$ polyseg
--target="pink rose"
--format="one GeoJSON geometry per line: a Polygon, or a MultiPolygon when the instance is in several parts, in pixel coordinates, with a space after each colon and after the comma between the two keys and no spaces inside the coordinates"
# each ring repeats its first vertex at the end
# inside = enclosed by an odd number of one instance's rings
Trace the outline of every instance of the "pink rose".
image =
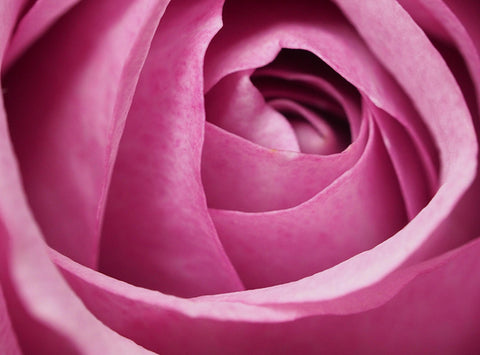
{"type": "Polygon", "coordinates": [[[480,107],[480,2],[464,0],[261,1],[255,0],[73,0],[1,0],[0,5],[0,48],[2,68],[2,105],[0,119],[0,354],[329,354],[333,353],[472,354],[480,352],[480,221],[477,210],[480,199],[477,159],[480,107]]]}

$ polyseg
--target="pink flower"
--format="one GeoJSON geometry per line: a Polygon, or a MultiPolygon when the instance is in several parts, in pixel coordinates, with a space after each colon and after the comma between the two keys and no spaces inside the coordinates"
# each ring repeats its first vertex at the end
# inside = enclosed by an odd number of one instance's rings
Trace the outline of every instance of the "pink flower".
{"type": "Polygon", "coordinates": [[[106,0],[0,0],[0,38],[2,101],[0,116],[0,354],[314,354],[325,353],[472,354],[480,351],[480,241],[478,158],[480,87],[480,4],[466,0],[259,1],[249,0],[106,0]]]}

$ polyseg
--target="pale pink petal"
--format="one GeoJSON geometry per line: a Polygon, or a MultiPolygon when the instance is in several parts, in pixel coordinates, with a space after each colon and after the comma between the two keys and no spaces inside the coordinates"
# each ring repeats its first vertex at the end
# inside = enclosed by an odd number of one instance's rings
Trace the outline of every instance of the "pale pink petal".
{"type": "Polygon", "coordinates": [[[207,44],[219,28],[221,2],[214,0],[189,4],[174,2],[162,19],[140,79],[120,147],[111,186],[104,225],[100,263],[101,271],[131,283],[177,295],[189,296],[241,290],[243,286],[224,251],[209,215],[200,175],[200,164],[205,118],[203,98],[202,63],[207,44]]]}
{"type": "Polygon", "coordinates": [[[268,99],[284,97],[301,103],[306,104],[310,107],[330,113],[337,116],[345,116],[350,126],[350,133],[352,141],[357,138],[360,128],[361,123],[360,110],[360,96],[357,90],[350,84],[336,73],[335,78],[330,71],[322,71],[319,77],[311,73],[304,73],[301,66],[298,68],[291,68],[290,70],[282,68],[270,68],[257,70],[255,74],[258,87],[261,83],[262,94],[268,99]],[[326,97],[321,97],[322,92],[326,97]],[[270,84],[269,79],[273,81],[270,84]]]}
{"type": "Polygon", "coordinates": [[[207,120],[224,129],[265,147],[276,149],[295,151],[300,151],[295,134],[287,119],[265,102],[265,99],[250,80],[251,71],[243,71],[229,75],[223,79],[208,92],[205,98],[205,108],[207,120]]]}
{"type": "MultiPolygon", "coordinates": [[[[26,200],[19,171],[8,132],[6,115],[3,106],[3,97],[0,97],[0,193],[1,197],[0,202],[0,276],[2,293],[1,302],[1,340],[0,349],[5,353],[3,346],[10,346],[9,350],[14,354],[20,352],[12,338],[11,328],[5,323],[5,303],[22,352],[27,353],[77,353],[92,354],[96,353],[115,354],[148,354],[148,351],[106,327],[89,312],[67,284],[49,258],[46,245],[32,215],[26,200]],[[3,331],[10,331],[10,340],[3,341],[8,334],[3,331]]],[[[0,58],[3,57],[3,52],[21,6],[19,1],[0,2],[0,58]]]]}
{"type": "MultiPolygon", "coordinates": [[[[400,3],[435,42],[435,46],[439,50],[449,66],[462,90],[464,98],[469,106],[471,115],[478,134],[480,130],[480,51],[480,32],[477,25],[478,3],[466,1],[444,1],[439,0],[431,1],[412,1],[402,0],[400,3]]],[[[449,250],[464,243],[471,238],[480,229],[480,221],[478,217],[477,208],[471,208],[477,205],[480,198],[480,179],[476,179],[457,205],[450,218],[442,222],[441,230],[445,231],[436,235],[435,249],[428,246],[417,251],[416,257],[421,259],[438,252],[449,250]],[[442,238],[442,235],[455,235],[455,238],[442,238]]]]}
{"type": "Polygon", "coordinates": [[[111,172],[124,122],[140,71],[156,26],[168,2],[163,0],[121,1],[116,0],[99,3],[82,2],[55,24],[6,74],[4,83],[6,106],[13,143],[18,156],[24,185],[33,211],[49,245],[87,265],[96,268],[101,221],[111,172]]]}
{"type": "Polygon", "coordinates": [[[348,138],[335,131],[333,125],[328,122],[326,118],[310,109],[305,107],[301,104],[288,99],[272,99],[268,103],[278,111],[302,119],[292,120],[290,123],[294,130],[302,152],[309,154],[315,154],[328,155],[342,152],[350,143],[348,138]]]}
{"type": "Polygon", "coordinates": [[[191,300],[174,297],[136,287],[108,277],[78,264],[52,250],[52,257],[72,287],[95,315],[111,328],[154,352],[173,354],[191,353],[208,354],[283,353],[296,353],[301,349],[302,354],[312,354],[337,352],[350,353],[386,353],[399,354],[410,352],[424,353],[433,350],[438,354],[471,353],[480,346],[477,330],[480,326],[480,307],[477,302],[480,297],[479,279],[473,276],[480,271],[480,241],[477,240],[461,248],[426,262],[394,272],[384,280],[362,291],[343,298],[311,303],[275,304],[254,305],[240,302],[222,301],[222,296],[207,296],[191,300]]]}

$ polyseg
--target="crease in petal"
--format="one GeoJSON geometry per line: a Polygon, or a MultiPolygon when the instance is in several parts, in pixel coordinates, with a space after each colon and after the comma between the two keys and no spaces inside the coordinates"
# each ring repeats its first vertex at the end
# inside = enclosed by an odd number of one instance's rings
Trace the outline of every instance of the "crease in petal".
{"type": "Polygon", "coordinates": [[[37,40],[60,18],[79,2],[79,0],[62,0],[58,1],[40,0],[36,0],[21,19],[15,30],[14,36],[12,38],[4,59],[2,63],[2,73],[6,72],[18,57],[33,43],[37,40]]]}
{"type": "Polygon", "coordinates": [[[268,149],[254,144],[206,122],[205,139],[202,155],[202,180],[209,207],[216,209],[221,209],[254,212],[279,210],[293,207],[308,200],[324,189],[355,164],[363,152],[368,135],[368,124],[363,124],[359,135],[355,141],[341,153],[328,156],[315,155],[268,149]]]}
{"type": "Polygon", "coordinates": [[[206,116],[208,121],[220,127],[256,143],[269,148],[296,151],[300,151],[295,134],[286,118],[266,104],[265,99],[255,87],[250,80],[250,71],[245,71],[232,74],[224,78],[206,94],[206,116]]]}
{"type": "Polygon", "coordinates": [[[356,254],[373,247],[395,233],[407,222],[405,208],[394,171],[378,131],[369,117],[369,138],[363,154],[353,166],[336,179],[333,183],[309,200],[289,209],[277,211],[254,213],[211,209],[210,213],[226,250],[247,288],[258,288],[289,282],[329,268],[356,254]]]}
{"type": "Polygon", "coordinates": [[[197,352],[211,352],[215,349],[237,349],[239,354],[260,349],[270,352],[298,348],[307,344],[305,351],[317,352],[321,349],[369,350],[382,348],[387,352],[400,349],[410,349],[422,343],[426,351],[434,345],[442,349],[462,349],[471,350],[479,346],[477,334],[471,331],[478,329],[478,318],[474,316],[480,311],[477,300],[479,296],[478,279],[470,277],[480,266],[477,256],[480,249],[479,239],[438,257],[395,272],[385,279],[358,293],[354,293],[349,297],[313,302],[288,303],[281,302],[273,304],[266,299],[263,303],[248,302],[243,296],[251,291],[186,299],[171,296],[130,285],[87,268],[51,250],[51,256],[71,286],[95,315],[114,330],[155,352],[178,352],[180,344],[187,343],[197,352]],[[342,329],[353,343],[345,342],[343,337],[338,337],[338,329],[342,329]],[[256,340],[253,345],[245,342],[245,336],[256,340]],[[158,336],[157,329],[164,329],[162,336],[158,336]],[[384,327],[393,322],[397,327],[384,327]],[[468,297],[464,298],[457,297],[459,293],[468,297]],[[379,335],[372,340],[372,334],[379,335]]]}
{"type": "Polygon", "coordinates": [[[81,2],[60,19],[5,75],[6,101],[10,131],[22,172],[23,181],[31,206],[49,244],[61,251],[92,267],[96,267],[98,254],[100,231],[106,191],[119,138],[139,73],[156,26],[166,6],[166,1],[143,0],[133,3],[129,2],[107,1],[100,5],[89,1],[81,2]]]}
{"type": "MultiPolygon", "coordinates": [[[[149,352],[106,327],[89,312],[67,284],[49,258],[46,246],[26,200],[22,184],[18,165],[8,131],[7,118],[4,108],[3,95],[0,99],[0,177],[0,189],[1,193],[0,206],[0,273],[1,287],[12,325],[21,346],[21,352],[36,353],[40,351],[50,352],[59,351],[65,353],[94,353],[99,351],[103,353],[147,354],[149,352]]],[[[18,2],[0,2],[0,52],[3,57],[4,46],[13,26],[22,4],[18,2]]],[[[18,349],[12,348],[13,354],[18,349]]]]}
{"type": "Polygon", "coordinates": [[[216,0],[189,4],[175,2],[169,7],[161,21],[140,78],[120,146],[110,188],[102,235],[100,271],[134,284],[186,297],[239,290],[243,287],[220,242],[208,212],[200,174],[200,163],[205,121],[202,73],[203,58],[207,44],[220,26],[221,1],[216,0]],[[165,41],[164,38],[173,38],[180,33],[182,37],[175,41],[165,41]]]}

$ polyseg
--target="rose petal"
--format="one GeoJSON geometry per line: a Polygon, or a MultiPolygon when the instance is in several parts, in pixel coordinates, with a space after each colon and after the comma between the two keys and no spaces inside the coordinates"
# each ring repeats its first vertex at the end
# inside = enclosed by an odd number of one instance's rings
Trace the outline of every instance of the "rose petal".
{"type": "MultiPolygon", "coordinates": [[[[377,56],[390,66],[396,66],[392,72],[407,88],[431,130],[436,142],[440,142],[439,147],[442,166],[441,185],[429,204],[408,224],[394,236],[370,250],[357,255],[345,262],[322,272],[287,286],[281,285],[276,287],[225,296],[231,301],[238,300],[258,304],[269,302],[277,303],[318,301],[322,299],[329,299],[350,293],[377,281],[398,267],[416,252],[421,247],[429,246],[431,255],[443,249],[437,247],[438,241],[451,239],[451,231],[443,223],[473,180],[477,163],[477,144],[469,114],[458,87],[441,57],[404,10],[394,2],[376,2],[368,0],[368,3],[345,5],[352,15],[352,21],[358,21],[367,38],[376,48],[377,56]],[[420,57],[411,55],[407,48],[419,48],[420,57]],[[358,6],[362,7],[354,10],[348,6],[358,6]],[[379,18],[378,13],[384,14],[379,18]]],[[[461,230],[455,235],[464,240],[465,236],[461,230]]]]}
{"type": "Polygon", "coordinates": [[[282,47],[289,48],[300,48],[312,52],[333,68],[375,104],[397,119],[406,127],[421,155],[423,165],[427,167],[429,182],[432,189],[437,187],[437,178],[438,162],[436,158],[437,153],[429,132],[413,106],[402,90],[378,61],[341,13],[334,6],[324,3],[318,5],[302,1],[285,1],[274,5],[264,2],[251,4],[247,1],[228,1],[224,10],[225,25],[209,46],[205,62],[205,90],[207,91],[224,76],[234,72],[263,66],[272,61],[282,47]],[[254,16],[250,10],[255,7],[254,16]],[[250,55],[254,50],[255,56],[250,55]]]}
{"type": "Polygon", "coordinates": [[[11,40],[2,63],[2,72],[7,70],[18,57],[33,43],[37,40],[59,19],[63,16],[74,6],[80,1],[78,0],[58,0],[54,2],[47,0],[36,0],[32,6],[16,27],[14,35],[11,40]]]}
{"type": "Polygon", "coordinates": [[[324,352],[341,351],[345,353],[360,352],[403,353],[416,349],[421,354],[433,350],[437,353],[470,353],[480,345],[476,331],[480,326],[480,308],[477,301],[480,297],[479,279],[471,276],[480,272],[480,239],[442,256],[420,264],[394,272],[386,279],[350,297],[311,303],[253,305],[240,302],[222,301],[223,296],[207,296],[192,300],[183,299],[136,287],[108,277],[85,267],[53,251],[51,255],[72,287],[96,316],[114,330],[153,351],[172,354],[189,352],[201,354],[224,353],[293,353],[301,349],[302,353],[311,354],[324,352]]]}
{"type": "Polygon", "coordinates": [[[265,102],[264,98],[250,80],[251,71],[244,71],[232,74],[224,78],[208,92],[205,98],[205,104],[206,116],[209,122],[258,144],[269,148],[294,151],[300,151],[295,134],[287,119],[265,102]]]}
{"type": "Polygon", "coordinates": [[[5,96],[11,134],[22,172],[22,177],[31,206],[49,244],[58,250],[92,267],[96,268],[101,221],[113,162],[126,115],[140,70],[156,26],[166,6],[167,1],[143,0],[134,3],[127,1],[108,1],[98,5],[81,4],[61,19],[6,75],[5,83],[6,91],[5,96]]]}
{"type": "Polygon", "coordinates": [[[16,336],[11,323],[9,314],[2,289],[0,284],[0,352],[3,354],[9,354],[14,355],[22,353],[18,344],[16,336]]]}
{"type": "Polygon", "coordinates": [[[100,269],[104,272],[131,283],[178,295],[186,296],[242,290],[243,286],[224,251],[208,213],[200,173],[200,163],[205,117],[203,99],[202,62],[206,46],[219,27],[221,3],[215,0],[193,4],[173,3],[162,19],[143,70],[128,119],[115,168],[104,223],[100,269]]]}
{"type": "Polygon", "coordinates": [[[368,104],[378,125],[387,150],[394,166],[405,203],[409,220],[415,217],[418,213],[428,202],[431,197],[433,192],[428,180],[428,172],[422,164],[421,158],[421,154],[418,150],[403,126],[396,120],[385,112],[379,109],[374,105],[365,100],[366,104],[368,104]]]}
{"type": "Polygon", "coordinates": [[[352,143],[350,147],[340,154],[329,156],[313,155],[291,152],[272,150],[261,147],[233,135],[213,125],[206,123],[205,138],[202,159],[202,179],[209,207],[213,208],[248,212],[271,211],[293,207],[311,198],[329,185],[342,174],[353,166],[363,152],[368,132],[365,123],[357,140],[352,143]]]}
{"type": "MultiPolygon", "coordinates": [[[[3,109],[3,97],[0,97],[0,190],[1,194],[0,205],[0,272],[1,286],[11,320],[23,352],[28,353],[38,353],[39,349],[46,353],[105,353],[146,354],[150,352],[106,327],[87,311],[82,303],[70,288],[49,259],[46,246],[30,211],[23,190],[19,171],[8,132],[6,115],[3,109]]],[[[0,2],[0,59],[22,4],[18,1],[0,2]]],[[[18,350],[11,341],[12,351],[18,350]]],[[[2,336],[5,329],[2,324],[2,336]]],[[[7,314],[2,310],[2,317],[7,314]]],[[[9,345],[2,342],[0,346],[9,345]]]]}
{"type": "MultiPolygon", "coordinates": [[[[461,88],[466,101],[469,106],[471,115],[478,134],[480,130],[480,110],[479,106],[480,100],[480,60],[479,56],[480,38],[476,17],[478,10],[478,4],[474,2],[462,1],[448,1],[448,7],[441,1],[411,1],[403,0],[399,2],[432,38],[441,38],[434,43],[449,66],[461,88]]],[[[471,207],[477,205],[480,198],[480,179],[477,178],[462,198],[453,211],[450,218],[442,222],[440,230],[445,231],[431,237],[435,239],[435,248],[427,246],[418,250],[412,259],[423,259],[431,255],[454,248],[469,240],[476,234],[480,227],[480,220],[477,216],[477,209],[471,207]],[[455,238],[447,237],[455,234],[455,238]]],[[[480,172],[477,168],[477,177],[480,172]]]]}
{"type": "Polygon", "coordinates": [[[370,124],[370,136],[364,152],[355,165],[338,178],[330,185],[310,200],[291,209],[266,213],[243,213],[235,211],[214,210],[210,211],[217,230],[228,254],[247,288],[264,287],[296,280],[328,268],[358,253],[375,246],[393,234],[407,222],[403,202],[396,178],[388,156],[382,144],[377,128],[370,124]]]}

